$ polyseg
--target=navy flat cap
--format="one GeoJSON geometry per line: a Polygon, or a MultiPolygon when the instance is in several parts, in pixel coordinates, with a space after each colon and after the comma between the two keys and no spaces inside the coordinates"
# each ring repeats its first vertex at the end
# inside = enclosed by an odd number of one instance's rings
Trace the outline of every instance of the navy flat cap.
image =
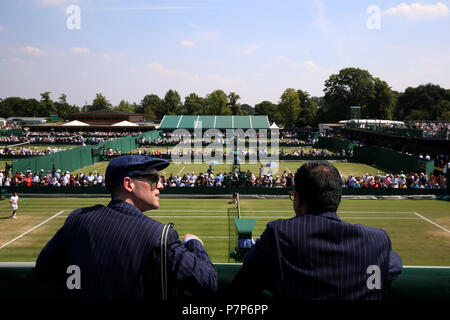
{"type": "Polygon", "coordinates": [[[143,172],[153,168],[159,171],[164,169],[171,164],[167,160],[160,158],[156,158],[148,156],[142,155],[124,155],[111,160],[106,170],[105,177],[105,184],[108,191],[111,191],[116,185],[121,184],[125,177],[132,177],[140,174],[143,172]]]}

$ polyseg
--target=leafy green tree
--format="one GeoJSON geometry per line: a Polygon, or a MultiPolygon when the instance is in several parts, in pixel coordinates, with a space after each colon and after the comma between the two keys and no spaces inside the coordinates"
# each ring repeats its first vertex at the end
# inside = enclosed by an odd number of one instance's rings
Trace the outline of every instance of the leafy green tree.
{"type": "Polygon", "coordinates": [[[442,100],[438,102],[438,103],[433,109],[435,113],[436,117],[436,120],[443,121],[449,121],[450,119],[450,101],[448,100],[442,100]]]}
{"type": "Polygon", "coordinates": [[[25,99],[18,97],[8,97],[3,100],[0,105],[0,116],[6,118],[15,116],[38,117],[45,117],[49,115],[48,111],[45,109],[43,104],[35,99],[25,99]]]}
{"type": "Polygon", "coordinates": [[[374,84],[373,93],[363,113],[363,118],[382,119],[393,119],[393,116],[396,104],[396,100],[395,95],[388,84],[378,78],[374,78],[374,84]]]}
{"type": "Polygon", "coordinates": [[[4,99],[0,105],[0,116],[6,119],[15,115],[19,115],[15,113],[18,111],[23,99],[18,97],[8,97],[4,99]]]}
{"type": "Polygon", "coordinates": [[[55,106],[57,111],[58,117],[63,119],[66,120],[70,114],[76,113],[80,111],[78,107],[75,105],[71,105],[67,103],[67,95],[65,94],[61,94],[59,98],[58,102],[55,102],[55,106]]]}
{"type": "Polygon", "coordinates": [[[192,93],[185,97],[184,108],[185,106],[185,111],[187,115],[200,115],[205,114],[205,103],[204,98],[200,97],[195,93],[192,93]]]}
{"type": "Polygon", "coordinates": [[[50,96],[51,92],[45,92],[40,94],[41,98],[40,103],[41,105],[38,111],[33,110],[34,108],[35,107],[31,107],[29,111],[29,114],[33,114],[33,116],[39,116],[43,117],[48,116],[51,114],[55,114],[57,112],[56,107],[54,103],[51,99],[50,96]]]}
{"type": "Polygon", "coordinates": [[[374,80],[368,71],[357,68],[347,68],[340,70],[339,74],[333,74],[325,82],[324,97],[326,104],[326,115],[329,121],[336,122],[342,120],[348,119],[350,106],[361,106],[363,115],[367,106],[373,98],[374,92],[374,80]]]}
{"type": "Polygon", "coordinates": [[[114,107],[113,110],[120,111],[124,112],[133,113],[135,112],[134,105],[129,103],[128,101],[122,100],[121,100],[118,106],[114,107]]]}
{"type": "Polygon", "coordinates": [[[242,115],[242,112],[240,104],[236,102],[240,99],[240,96],[237,94],[233,92],[230,92],[228,96],[228,102],[227,106],[228,106],[232,113],[232,115],[242,115]]]}
{"type": "Polygon", "coordinates": [[[319,109],[325,107],[325,101],[324,97],[320,97],[315,96],[311,97],[311,100],[315,102],[317,105],[319,109]]]}
{"type": "Polygon", "coordinates": [[[163,100],[158,97],[157,95],[153,94],[148,94],[142,99],[140,104],[136,110],[136,112],[144,114],[144,119],[147,120],[161,120],[165,114],[163,108],[163,100]]]}
{"type": "Polygon", "coordinates": [[[216,90],[206,96],[205,101],[206,106],[205,109],[206,113],[212,115],[232,115],[232,114],[231,110],[227,107],[228,101],[228,97],[226,93],[224,91],[220,90],[216,90]]]}
{"type": "Polygon", "coordinates": [[[263,101],[260,103],[255,105],[254,114],[257,115],[267,115],[269,119],[270,122],[275,122],[276,124],[280,124],[281,122],[281,117],[278,110],[278,105],[275,104],[269,101],[263,101]]]}
{"type": "Polygon", "coordinates": [[[296,90],[291,88],[287,88],[283,93],[280,98],[280,103],[279,101],[278,107],[279,113],[281,117],[281,123],[286,127],[291,128],[295,126],[295,123],[300,113],[300,101],[299,96],[296,90]]]}
{"type": "Polygon", "coordinates": [[[247,104],[242,104],[241,107],[241,109],[244,115],[253,115],[255,111],[255,109],[251,106],[247,104]]]}
{"type": "Polygon", "coordinates": [[[308,92],[300,90],[296,90],[299,97],[301,109],[298,117],[295,124],[297,128],[298,127],[316,126],[316,122],[318,107],[317,103],[311,98],[308,92]]]}
{"type": "Polygon", "coordinates": [[[95,111],[99,110],[110,109],[112,105],[111,104],[101,93],[97,93],[95,98],[90,106],[87,107],[88,111],[95,111]]]}
{"type": "Polygon", "coordinates": [[[163,109],[166,115],[182,115],[184,112],[184,108],[180,96],[176,90],[168,90],[166,94],[163,101],[163,109]]]}
{"type": "Polygon", "coordinates": [[[450,90],[442,88],[438,85],[427,83],[429,84],[419,86],[415,88],[409,86],[398,98],[398,105],[395,116],[400,120],[404,119],[407,120],[434,120],[442,117],[442,113],[445,112],[445,104],[441,103],[441,101],[450,101],[450,90]]]}

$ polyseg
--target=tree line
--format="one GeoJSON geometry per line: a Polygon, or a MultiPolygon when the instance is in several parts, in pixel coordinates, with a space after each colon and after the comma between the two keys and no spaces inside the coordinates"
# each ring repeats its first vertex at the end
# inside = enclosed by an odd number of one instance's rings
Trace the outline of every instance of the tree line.
{"type": "Polygon", "coordinates": [[[106,109],[135,113],[143,113],[145,120],[161,120],[164,115],[268,115],[270,121],[286,127],[317,127],[318,123],[332,122],[349,119],[350,106],[361,106],[361,118],[400,120],[431,120],[450,121],[450,90],[431,83],[414,87],[409,87],[403,92],[397,92],[391,89],[387,82],[371,75],[368,71],[357,68],[344,68],[337,74],[333,74],[325,81],[324,96],[320,97],[311,97],[309,93],[300,89],[288,88],[281,95],[278,102],[263,101],[253,106],[239,103],[240,96],[234,92],[226,93],[222,90],[216,90],[202,97],[194,92],[185,97],[184,102],[176,90],[168,90],[163,98],[155,94],[147,94],[139,103],[122,100],[117,106],[113,106],[102,93],[98,93],[91,103],[81,107],[67,103],[67,95],[61,94],[57,101],[53,101],[50,97],[51,92],[42,92],[40,101],[15,97],[0,99],[0,116],[6,118],[14,116],[45,117],[56,114],[63,119],[67,119],[70,114],[87,111],[92,111],[106,109]]]}

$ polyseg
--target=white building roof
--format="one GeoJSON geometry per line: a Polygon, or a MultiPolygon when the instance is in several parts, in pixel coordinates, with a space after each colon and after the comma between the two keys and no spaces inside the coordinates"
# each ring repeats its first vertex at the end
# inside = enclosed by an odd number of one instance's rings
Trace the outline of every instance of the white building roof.
{"type": "Polygon", "coordinates": [[[133,123],[129,121],[124,120],[124,121],[119,122],[112,125],[113,126],[140,126],[137,124],[133,123]]]}
{"type": "Polygon", "coordinates": [[[76,120],[74,120],[63,124],[62,126],[89,126],[89,124],[76,120]]]}

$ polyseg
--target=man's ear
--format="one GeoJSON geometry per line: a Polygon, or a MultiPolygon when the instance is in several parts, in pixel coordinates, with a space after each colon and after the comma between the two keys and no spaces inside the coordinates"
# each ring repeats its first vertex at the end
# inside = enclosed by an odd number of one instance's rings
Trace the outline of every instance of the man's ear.
{"type": "Polygon", "coordinates": [[[297,201],[296,205],[298,209],[299,213],[299,214],[303,214],[307,212],[307,207],[303,197],[299,195],[299,194],[296,190],[296,194],[297,193],[295,198],[294,201],[297,201]]]}
{"type": "Polygon", "coordinates": [[[126,190],[128,192],[132,192],[134,189],[134,182],[131,178],[127,177],[125,177],[122,182],[122,185],[125,191],[126,190]]]}

